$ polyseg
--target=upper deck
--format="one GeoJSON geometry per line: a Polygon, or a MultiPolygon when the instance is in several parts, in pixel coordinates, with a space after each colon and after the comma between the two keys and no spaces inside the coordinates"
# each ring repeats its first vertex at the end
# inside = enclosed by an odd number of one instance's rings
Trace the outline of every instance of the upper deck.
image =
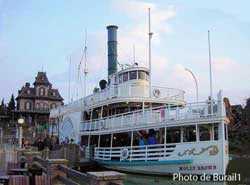
{"type": "Polygon", "coordinates": [[[187,104],[183,107],[176,107],[171,106],[159,107],[125,113],[94,120],[84,121],[81,123],[80,130],[84,135],[95,134],[102,134],[114,132],[121,132],[134,130],[139,129],[144,129],[164,126],[166,125],[170,126],[174,126],[183,124],[185,125],[192,124],[200,122],[206,123],[219,122],[225,119],[225,110],[221,95],[219,92],[217,101],[210,101],[193,103],[187,104]]]}

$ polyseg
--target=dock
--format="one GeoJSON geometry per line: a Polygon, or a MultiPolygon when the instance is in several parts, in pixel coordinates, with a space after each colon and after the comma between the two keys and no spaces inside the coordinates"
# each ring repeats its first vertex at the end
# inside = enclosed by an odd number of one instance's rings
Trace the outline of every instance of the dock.
{"type": "Polygon", "coordinates": [[[63,150],[53,151],[46,150],[40,152],[35,149],[37,148],[22,149],[12,146],[1,146],[0,151],[0,184],[9,185],[77,185],[84,184],[97,185],[106,185],[110,184],[117,185],[122,185],[125,177],[125,174],[114,171],[97,171],[93,171],[97,163],[91,160],[86,159],[82,158],[78,158],[72,155],[67,157],[67,152],[71,152],[64,148],[63,150]],[[75,161],[71,161],[66,158],[70,157],[75,159],[75,161]],[[58,158],[62,155],[61,151],[63,151],[64,156],[62,158],[58,158]],[[84,172],[80,170],[84,168],[84,172]]]}

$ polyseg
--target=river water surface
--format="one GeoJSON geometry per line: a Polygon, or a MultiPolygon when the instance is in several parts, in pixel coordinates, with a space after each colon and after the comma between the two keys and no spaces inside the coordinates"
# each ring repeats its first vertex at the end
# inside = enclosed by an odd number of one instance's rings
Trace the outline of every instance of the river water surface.
{"type": "Polygon", "coordinates": [[[228,174],[235,173],[240,174],[241,176],[241,181],[231,182],[199,182],[191,181],[187,182],[181,181],[174,181],[172,176],[167,177],[151,176],[144,175],[128,174],[125,180],[125,185],[250,185],[250,159],[236,158],[232,160],[231,160],[229,164],[229,170],[228,174]]]}

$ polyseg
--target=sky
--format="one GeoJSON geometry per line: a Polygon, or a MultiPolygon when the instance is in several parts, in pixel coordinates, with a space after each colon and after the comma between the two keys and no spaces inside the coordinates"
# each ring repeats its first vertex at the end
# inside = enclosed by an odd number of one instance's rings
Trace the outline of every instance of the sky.
{"type": "Polygon", "coordinates": [[[88,70],[86,90],[88,94],[92,92],[93,88],[98,85],[99,80],[107,78],[107,33],[106,26],[112,24],[118,25],[118,62],[133,64],[133,46],[135,50],[135,60],[142,66],[148,66],[147,10],[151,7],[151,17],[153,37],[152,42],[152,84],[175,88],[184,89],[187,101],[195,101],[195,84],[191,76],[184,68],[190,69],[198,80],[199,98],[202,102],[209,94],[208,30],[210,30],[212,61],[213,94],[215,97],[219,90],[223,89],[223,95],[229,98],[232,104],[244,103],[246,98],[250,97],[250,14],[249,10],[250,2],[246,0],[233,1],[233,0],[210,1],[186,0],[111,0],[99,1],[77,0],[27,0],[23,1],[17,0],[0,0],[0,80],[1,86],[0,97],[8,101],[12,93],[16,96],[19,89],[27,82],[33,83],[38,71],[45,71],[54,88],[58,88],[66,103],[83,96],[83,66],[78,71],[78,66],[82,56],[85,39],[87,44],[87,64],[88,70]],[[69,96],[69,78],[71,83],[69,96]]]}

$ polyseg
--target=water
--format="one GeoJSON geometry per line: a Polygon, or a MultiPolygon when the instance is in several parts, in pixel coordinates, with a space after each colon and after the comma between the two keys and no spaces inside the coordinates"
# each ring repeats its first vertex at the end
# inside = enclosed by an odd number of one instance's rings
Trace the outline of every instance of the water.
{"type": "MultiPolygon", "coordinates": [[[[126,178],[124,182],[125,185],[250,185],[250,159],[240,158],[236,158],[232,160],[231,160],[229,164],[229,174],[233,173],[237,173],[241,174],[241,177],[242,181],[240,182],[232,182],[228,183],[224,182],[187,182],[173,181],[172,177],[171,176],[167,177],[153,176],[144,175],[132,174],[127,174],[126,178]]],[[[0,176],[1,174],[1,169],[6,169],[6,162],[12,162],[16,160],[16,154],[17,153],[13,152],[13,147],[9,147],[5,146],[3,150],[2,146],[0,149],[0,176]]]]}
{"type": "Polygon", "coordinates": [[[172,176],[167,177],[151,176],[145,175],[131,174],[127,174],[127,176],[124,183],[126,185],[250,185],[250,159],[237,158],[230,161],[229,166],[229,174],[233,173],[237,173],[241,174],[241,179],[243,179],[239,182],[196,182],[192,181],[188,182],[178,181],[173,181],[173,180],[172,176]]]}

